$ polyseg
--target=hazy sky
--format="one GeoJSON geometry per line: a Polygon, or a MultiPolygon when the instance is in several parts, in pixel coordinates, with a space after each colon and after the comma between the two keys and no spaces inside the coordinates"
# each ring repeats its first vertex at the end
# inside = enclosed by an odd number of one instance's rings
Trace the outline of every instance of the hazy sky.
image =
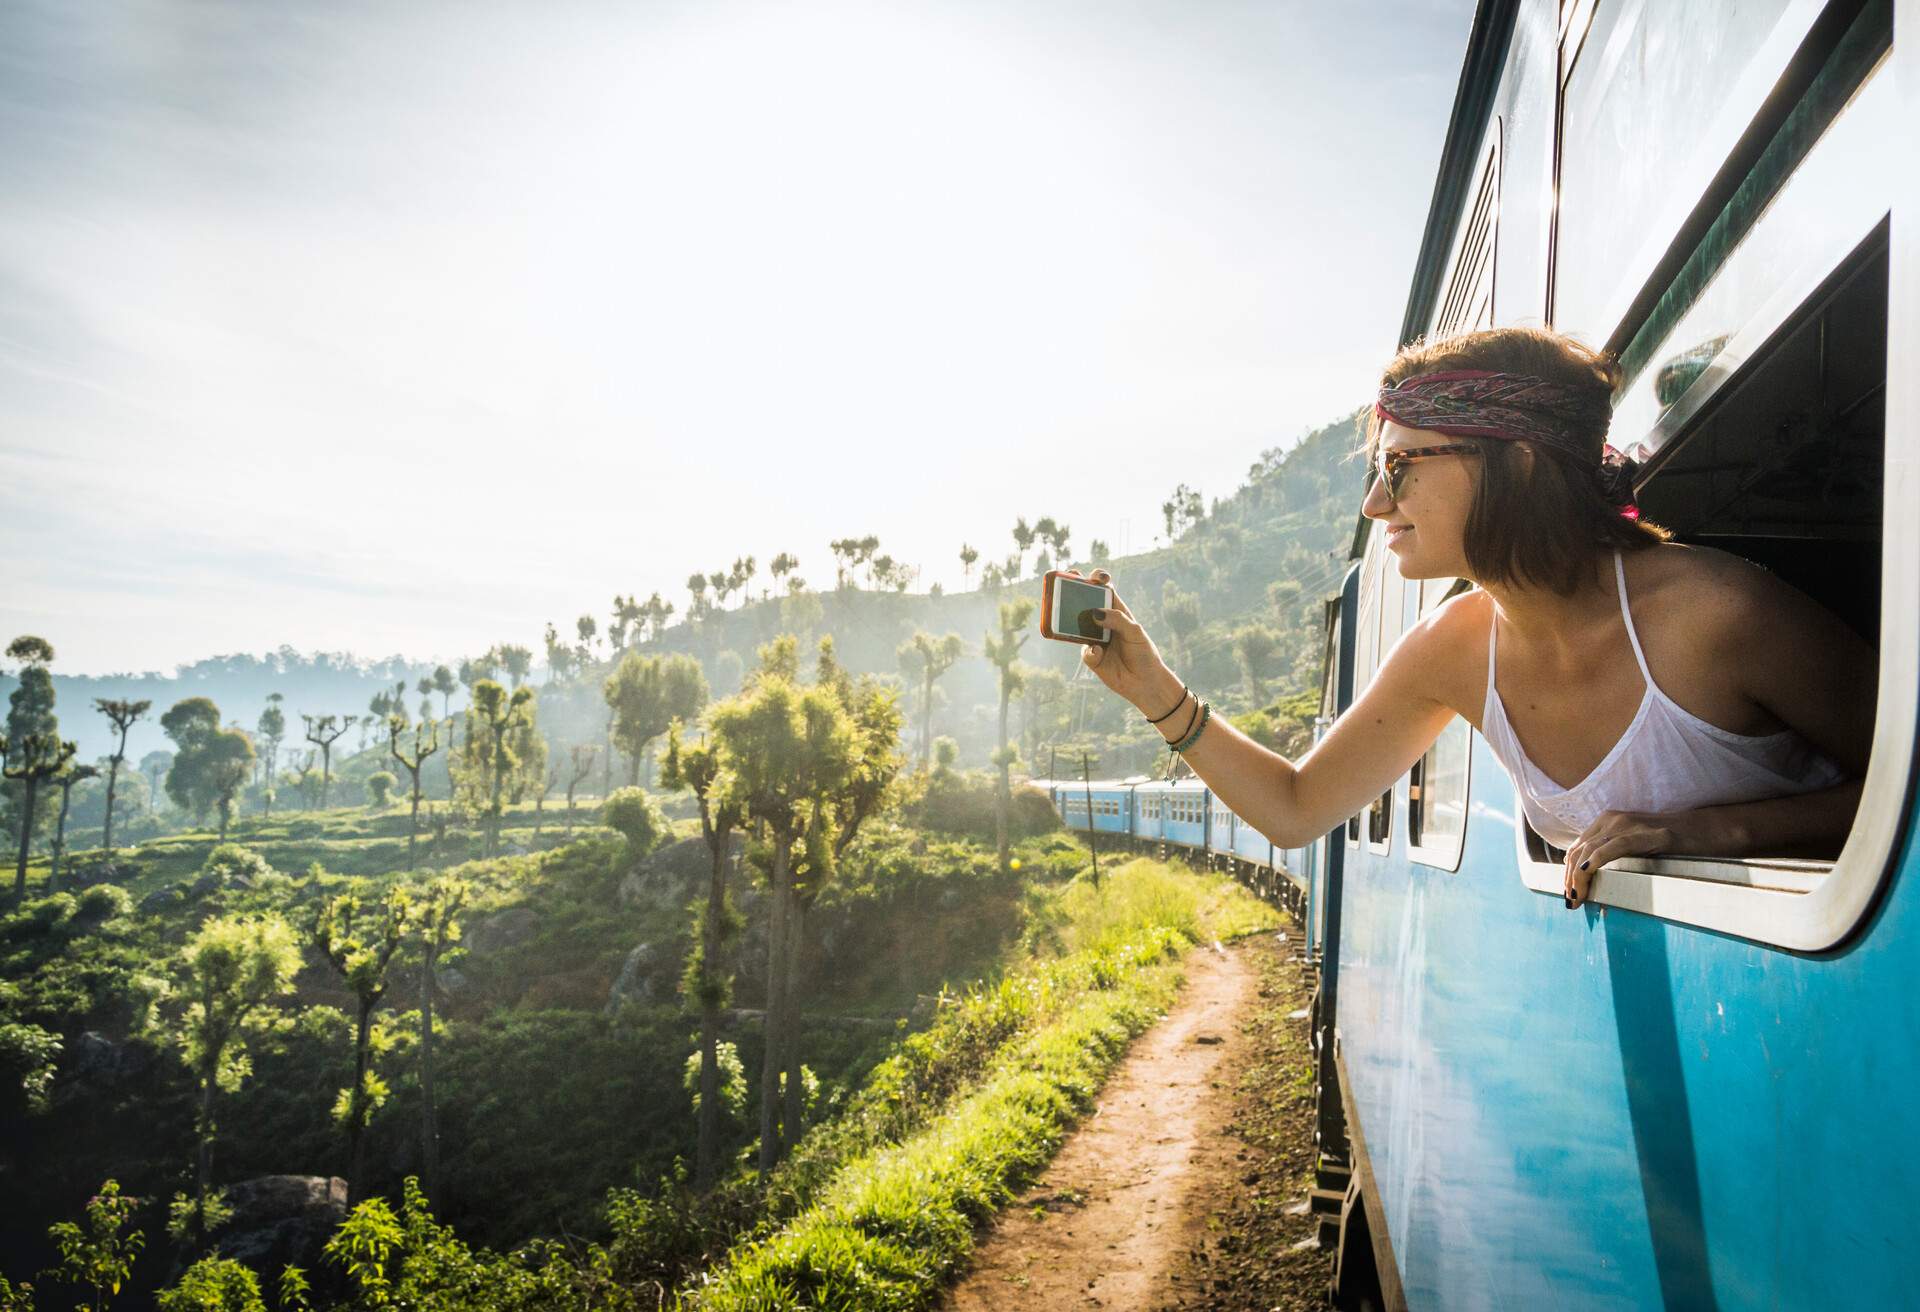
{"type": "Polygon", "coordinates": [[[688,574],[792,550],[810,583],[832,583],[829,539],[871,533],[929,583],[959,584],[962,540],[1004,556],[1015,516],[1053,515],[1117,548],[1151,546],[1165,494],[1180,481],[1223,496],[1260,453],[1362,402],[1397,331],[1471,16],[1469,0],[1349,4],[1011,0],[449,4],[11,1],[0,15],[0,634],[42,633],[71,673],[158,668],[218,652],[295,647],[448,657],[606,610],[614,592],[661,592],[683,608],[688,574]]]}

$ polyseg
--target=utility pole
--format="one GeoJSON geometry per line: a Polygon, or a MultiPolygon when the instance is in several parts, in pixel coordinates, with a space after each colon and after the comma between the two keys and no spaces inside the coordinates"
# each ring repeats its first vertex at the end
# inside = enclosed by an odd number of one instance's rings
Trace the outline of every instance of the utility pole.
{"type": "Polygon", "coordinates": [[[1089,845],[1092,858],[1092,875],[1094,887],[1097,891],[1100,886],[1100,878],[1098,862],[1097,833],[1095,828],[1090,785],[1090,764],[1088,755],[1084,750],[1082,754],[1083,768],[1083,782],[1087,804],[1089,845]]]}

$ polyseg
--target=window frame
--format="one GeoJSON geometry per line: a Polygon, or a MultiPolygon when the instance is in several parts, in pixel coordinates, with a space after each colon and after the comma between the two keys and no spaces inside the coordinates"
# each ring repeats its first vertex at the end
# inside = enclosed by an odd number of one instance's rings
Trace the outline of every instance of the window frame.
{"type": "MultiPolygon", "coordinates": [[[[1409,859],[1419,864],[1457,874],[1464,859],[1466,831],[1471,809],[1475,730],[1470,723],[1457,716],[1442,731],[1443,735],[1462,726],[1466,729],[1464,765],[1461,777],[1462,824],[1458,834],[1440,843],[1425,841],[1420,827],[1415,825],[1416,805],[1413,791],[1417,786],[1421,791],[1418,814],[1424,818],[1427,806],[1425,769],[1439,740],[1422,755],[1407,775],[1407,830],[1409,859]]],[[[1427,613],[1426,584],[1439,583],[1433,603],[1435,607],[1471,586],[1465,579],[1421,580],[1416,592],[1417,621],[1427,613]]]]}
{"type": "MultiPolygon", "coordinates": [[[[1634,911],[1791,951],[1817,953],[1836,948],[1862,927],[1908,838],[1920,693],[1920,628],[1914,621],[1920,590],[1920,517],[1910,512],[1920,494],[1920,374],[1911,365],[1920,355],[1920,234],[1910,216],[1920,217],[1920,162],[1879,159],[1890,212],[1897,210],[1906,221],[1886,223],[1890,265],[1888,321],[1879,674],[1874,737],[1856,822],[1835,861],[1662,857],[1620,860],[1597,871],[1587,900],[1594,906],[1634,911]]],[[[1722,353],[1730,367],[1707,370],[1637,444],[1655,455],[1678,448],[1678,439],[1728,385],[1746,379],[1743,366],[1803,319],[1826,285],[1860,255],[1860,245],[1830,260],[1809,261],[1797,279],[1754,307],[1722,353]]],[[[1544,896],[1561,897],[1564,868],[1529,849],[1544,846],[1526,823],[1515,798],[1515,852],[1523,884],[1544,896]]],[[[1899,72],[1893,87],[1913,109],[1920,77],[1920,56],[1910,38],[1906,52],[1898,43],[1863,84],[1899,72]]]]}

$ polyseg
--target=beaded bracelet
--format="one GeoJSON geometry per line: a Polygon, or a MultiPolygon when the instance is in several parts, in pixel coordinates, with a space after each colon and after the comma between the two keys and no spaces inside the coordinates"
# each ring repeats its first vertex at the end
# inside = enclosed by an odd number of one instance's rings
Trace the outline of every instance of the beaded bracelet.
{"type": "Polygon", "coordinates": [[[1201,700],[1198,724],[1187,737],[1169,747],[1170,752],[1183,754],[1191,749],[1200,739],[1210,718],[1211,706],[1205,700],[1201,700]]]}

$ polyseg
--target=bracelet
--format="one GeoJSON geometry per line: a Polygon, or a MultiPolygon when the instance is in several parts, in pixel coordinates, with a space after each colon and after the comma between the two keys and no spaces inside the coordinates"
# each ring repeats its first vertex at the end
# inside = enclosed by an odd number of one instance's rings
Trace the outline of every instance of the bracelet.
{"type": "Polygon", "coordinates": [[[1194,706],[1188,722],[1182,729],[1176,732],[1174,740],[1165,740],[1170,744],[1182,740],[1191,732],[1198,720],[1204,703],[1196,694],[1194,701],[1194,706]]]}
{"type": "Polygon", "coordinates": [[[1148,719],[1147,723],[1156,725],[1168,718],[1184,706],[1187,698],[1191,692],[1190,688],[1183,685],[1182,693],[1176,705],[1160,717],[1148,719]]]}
{"type": "Polygon", "coordinates": [[[1169,748],[1170,752],[1183,754],[1191,749],[1200,739],[1207,725],[1211,712],[1210,704],[1202,700],[1200,704],[1201,709],[1198,726],[1194,728],[1191,734],[1169,748]]]}

